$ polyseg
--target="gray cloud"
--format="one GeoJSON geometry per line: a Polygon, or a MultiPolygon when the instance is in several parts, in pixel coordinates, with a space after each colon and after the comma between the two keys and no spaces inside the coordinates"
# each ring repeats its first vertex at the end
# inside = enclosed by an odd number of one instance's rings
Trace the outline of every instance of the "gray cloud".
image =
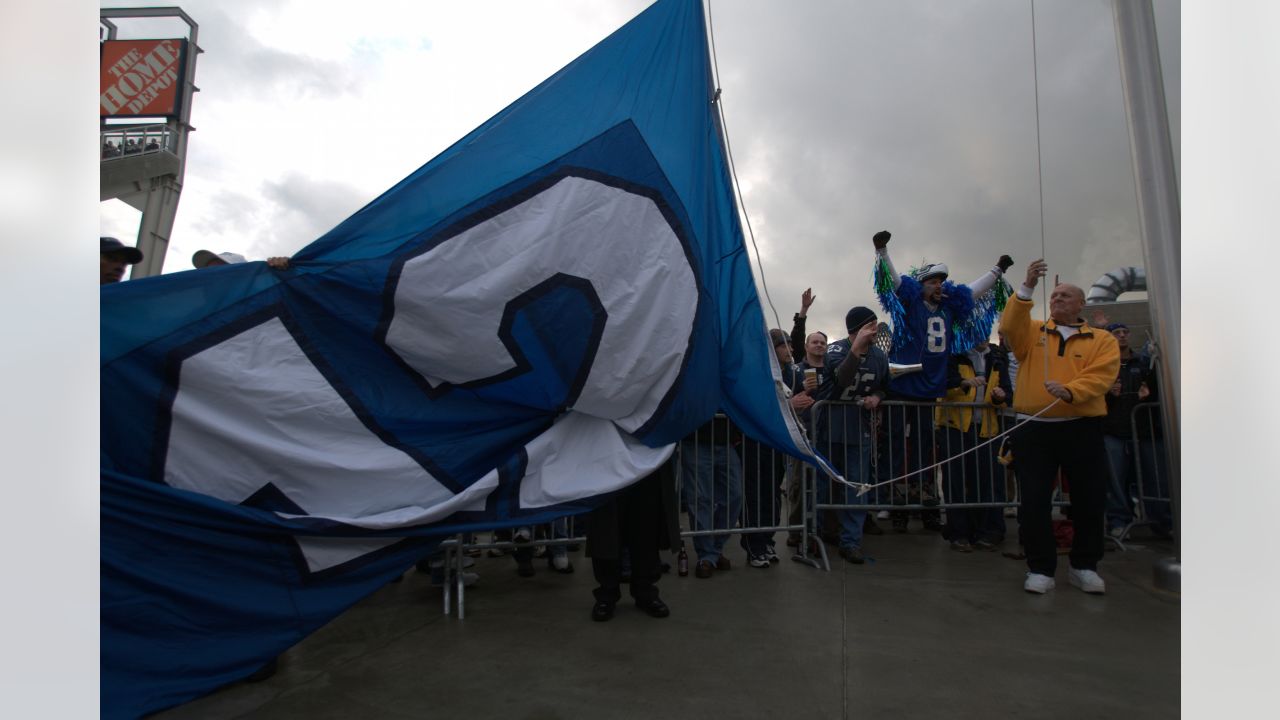
{"type": "Polygon", "coordinates": [[[279,50],[256,39],[240,22],[216,4],[201,9],[201,45],[209,49],[199,60],[200,85],[203,91],[222,100],[233,100],[240,97],[255,97],[282,100],[303,97],[327,97],[351,94],[358,85],[359,63],[325,60],[279,50]]]}
{"type": "Polygon", "coordinates": [[[249,258],[258,259],[278,255],[291,255],[352,214],[370,199],[358,189],[342,183],[312,178],[294,173],[262,182],[256,195],[223,189],[213,193],[206,208],[190,222],[198,240],[188,240],[188,244],[220,250],[230,246],[227,241],[231,237],[249,258]]]}
{"type": "Polygon", "coordinates": [[[234,234],[242,236],[251,236],[256,232],[260,215],[262,211],[262,203],[256,198],[230,190],[220,190],[211,196],[209,212],[193,222],[192,226],[199,234],[207,236],[226,234],[234,234]]]}
{"type": "MultiPolygon", "coordinates": [[[[250,4],[232,4],[207,0],[187,0],[181,7],[198,25],[198,43],[204,51],[198,58],[197,84],[206,97],[218,97],[220,101],[248,97],[268,97],[274,99],[350,94],[358,86],[359,64],[376,59],[362,54],[357,62],[341,62],[319,59],[280,50],[258,40],[247,28],[248,21],[256,14],[275,12],[288,3],[283,0],[271,0],[250,4]]],[[[185,25],[171,20],[130,20],[121,24],[133,37],[164,36],[185,31],[185,25]]],[[[103,7],[150,6],[154,2],[105,2],[103,7]]]]}
{"type": "Polygon", "coordinates": [[[357,188],[343,183],[307,177],[294,173],[275,180],[263,182],[263,199],[271,205],[271,225],[259,237],[253,246],[264,255],[291,254],[320,236],[362,207],[370,198],[357,188]]]}
{"type": "Polygon", "coordinates": [[[744,203],[756,224],[770,289],[782,325],[787,327],[806,286],[820,297],[811,314],[810,326],[840,333],[844,311],[853,304],[875,305],[870,287],[871,235],[881,228],[895,232],[891,250],[900,271],[925,259],[947,262],[959,282],[977,278],[1005,251],[1018,261],[1010,276],[1016,286],[1028,261],[1041,254],[1035,83],[1039,82],[1041,162],[1044,190],[1045,253],[1053,271],[1084,286],[1119,264],[1142,265],[1127,134],[1110,9],[1106,3],[1036,3],[1036,67],[1032,62],[1031,12],[1026,4],[973,2],[740,4],[713,7],[721,80],[740,177],[752,184],[744,203]]]}

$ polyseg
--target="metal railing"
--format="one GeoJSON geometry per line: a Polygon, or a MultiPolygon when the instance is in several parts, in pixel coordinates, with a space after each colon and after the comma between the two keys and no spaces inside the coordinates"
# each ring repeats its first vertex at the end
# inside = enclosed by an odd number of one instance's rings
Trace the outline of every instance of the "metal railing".
{"type": "Polygon", "coordinates": [[[1107,437],[1109,461],[1112,477],[1108,489],[1107,512],[1111,523],[1118,514],[1126,519],[1125,523],[1117,528],[1118,532],[1109,532],[1108,537],[1123,550],[1133,528],[1150,527],[1159,535],[1167,535],[1172,529],[1173,524],[1168,470],[1161,421],[1161,404],[1155,403],[1138,403],[1132,408],[1129,419],[1131,434],[1129,438],[1107,437]]]}
{"type": "MultiPolygon", "coordinates": [[[[927,525],[946,511],[949,533],[981,537],[997,545],[1003,542],[1006,525],[1004,509],[1018,507],[1018,486],[1011,468],[1000,458],[1005,446],[999,438],[1017,422],[1012,411],[980,403],[884,401],[871,411],[858,402],[821,401],[812,407],[809,432],[813,447],[831,461],[849,484],[819,474],[815,466],[795,460],[744,435],[722,414],[677,444],[673,456],[678,503],[683,514],[681,538],[692,541],[691,572],[699,560],[718,561],[730,536],[737,533],[749,559],[772,547],[776,533],[787,532],[797,547],[791,559],[825,569],[830,567],[822,536],[861,534],[867,514],[884,510],[905,527],[908,512],[919,512],[927,525]],[[820,527],[819,516],[830,510],[837,527],[820,527]]],[[[1169,499],[1154,402],[1135,406],[1132,418],[1137,517],[1128,527],[1160,524],[1160,507],[1168,515],[1169,499]]],[[[452,597],[456,596],[459,618],[464,614],[464,557],[482,550],[504,551],[585,543],[583,516],[570,517],[562,530],[518,543],[496,534],[487,542],[460,535],[441,544],[448,573],[444,591],[444,613],[449,614],[452,597]]],[[[1059,486],[1054,493],[1054,506],[1070,505],[1068,497],[1059,486]]]]}
{"type": "MultiPolygon", "coordinates": [[[[808,529],[831,542],[859,545],[870,514],[879,511],[891,520],[896,531],[906,531],[911,514],[918,514],[926,529],[945,532],[951,539],[977,542],[992,550],[1003,543],[1006,531],[1005,510],[1018,507],[1018,487],[1010,466],[1001,460],[1006,432],[1017,422],[1013,411],[983,403],[884,401],[869,410],[862,399],[852,402],[822,401],[813,406],[812,442],[815,449],[829,459],[849,484],[810,471],[815,492],[805,508],[808,529]],[[824,515],[838,527],[820,527],[824,515]]],[[[1054,489],[1053,506],[1070,505],[1061,486],[1054,489]]],[[[823,551],[823,568],[830,569],[823,551]]]]}
{"type": "Polygon", "coordinates": [[[532,557],[538,557],[536,548],[544,548],[550,552],[552,547],[566,547],[585,544],[585,518],[581,516],[565,516],[544,524],[522,528],[503,528],[490,531],[490,540],[486,542],[478,539],[475,533],[459,534],[442,542],[433,556],[441,556],[443,614],[450,615],[455,595],[458,618],[465,619],[465,569],[467,558],[488,551],[494,556],[513,555],[517,552],[530,552],[532,557]],[[528,530],[529,536],[527,540],[517,540],[512,537],[522,530],[528,530]]]}
{"type": "Polygon", "coordinates": [[[699,561],[715,563],[721,558],[729,535],[741,534],[740,544],[747,554],[748,560],[777,556],[773,535],[782,531],[801,536],[805,530],[801,513],[792,513],[783,496],[784,489],[793,501],[805,494],[792,488],[805,477],[799,463],[739,432],[723,414],[717,414],[713,421],[678,443],[675,452],[677,493],[685,516],[681,536],[692,540],[693,552],[689,561],[695,572],[699,561]]]}
{"type": "Polygon", "coordinates": [[[163,151],[172,153],[176,151],[177,134],[167,125],[163,124],[109,128],[101,131],[101,159],[105,161],[163,151]]]}

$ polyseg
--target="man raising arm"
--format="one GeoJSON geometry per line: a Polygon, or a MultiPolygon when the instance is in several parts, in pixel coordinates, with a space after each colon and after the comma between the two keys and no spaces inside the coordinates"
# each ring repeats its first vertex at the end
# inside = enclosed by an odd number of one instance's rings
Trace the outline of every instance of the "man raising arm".
{"type": "Polygon", "coordinates": [[[1118,344],[1112,334],[1094,329],[1079,316],[1085,304],[1084,292],[1075,285],[1059,284],[1049,296],[1050,320],[1043,323],[1031,317],[1032,292],[1048,268],[1042,259],[1030,263],[1024,283],[1001,315],[1000,328],[1020,365],[1013,403],[1020,420],[1030,420],[1013,432],[1014,467],[1021,487],[1021,522],[1028,569],[1023,587],[1028,592],[1042,594],[1054,588],[1057,557],[1051,521],[1053,485],[1060,469],[1070,486],[1074,535],[1068,577],[1071,584],[1093,594],[1105,593],[1105,583],[1095,570],[1103,554],[1103,520],[1108,470],[1102,431],[1106,410],[1104,398],[1119,370],[1118,344]]]}

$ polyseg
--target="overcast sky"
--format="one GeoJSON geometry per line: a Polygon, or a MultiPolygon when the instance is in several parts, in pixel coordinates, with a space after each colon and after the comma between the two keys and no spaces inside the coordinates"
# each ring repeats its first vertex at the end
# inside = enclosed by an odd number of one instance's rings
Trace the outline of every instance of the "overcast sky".
{"type": "MultiPolygon", "coordinates": [[[[729,136],[774,307],[786,328],[806,286],[818,295],[809,327],[842,335],[844,313],[854,304],[876,305],[870,290],[871,234],[883,228],[895,233],[890,248],[900,271],[925,260],[948,263],[957,282],[974,279],[1006,251],[1017,261],[1010,275],[1016,287],[1028,261],[1041,255],[1041,176],[1045,254],[1052,273],[1086,288],[1108,270],[1143,263],[1110,1],[1104,0],[1036,0],[1033,62],[1032,3],[1009,0],[767,2],[763,0],[719,0],[710,5],[729,136]],[[1036,80],[1039,84],[1039,163],[1037,159],[1036,80]]],[[[256,260],[299,250],[641,11],[644,0],[326,3],[322,2],[186,0],[180,5],[199,25],[199,56],[185,184],[164,272],[187,270],[194,250],[234,251],[256,260]]],[[[1180,136],[1179,7],[1173,0],[1155,0],[1175,154],[1180,136]]],[[[101,204],[101,232],[135,242],[139,213],[116,201],[101,204]]],[[[121,38],[170,36],[178,26],[120,19],[121,38]]],[[[153,4],[107,1],[103,8],[153,4]]]]}

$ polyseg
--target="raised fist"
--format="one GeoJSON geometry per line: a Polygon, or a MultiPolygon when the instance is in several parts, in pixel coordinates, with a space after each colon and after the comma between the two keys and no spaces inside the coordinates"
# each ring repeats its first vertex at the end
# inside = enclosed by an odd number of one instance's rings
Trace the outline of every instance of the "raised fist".
{"type": "Polygon", "coordinates": [[[1001,273],[1005,273],[1014,263],[1013,259],[1009,255],[1005,254],[1000,257],[996,265],[1000,269],[1001,273]]]}
{"type": "Polygon", "coordinates": [[[852,339],[851,346],[851,351],[862,356],[866,355],[873,343],[878,329],[877,324],[873,318],[856,331],[852,339]]]}
{"type": "Polygon", "coordinates": [[[885,229],[876,233],[873,237],[873,244],[877,250],[882,249],[886,247],[891,237],[891,233],[885,229]]]}

